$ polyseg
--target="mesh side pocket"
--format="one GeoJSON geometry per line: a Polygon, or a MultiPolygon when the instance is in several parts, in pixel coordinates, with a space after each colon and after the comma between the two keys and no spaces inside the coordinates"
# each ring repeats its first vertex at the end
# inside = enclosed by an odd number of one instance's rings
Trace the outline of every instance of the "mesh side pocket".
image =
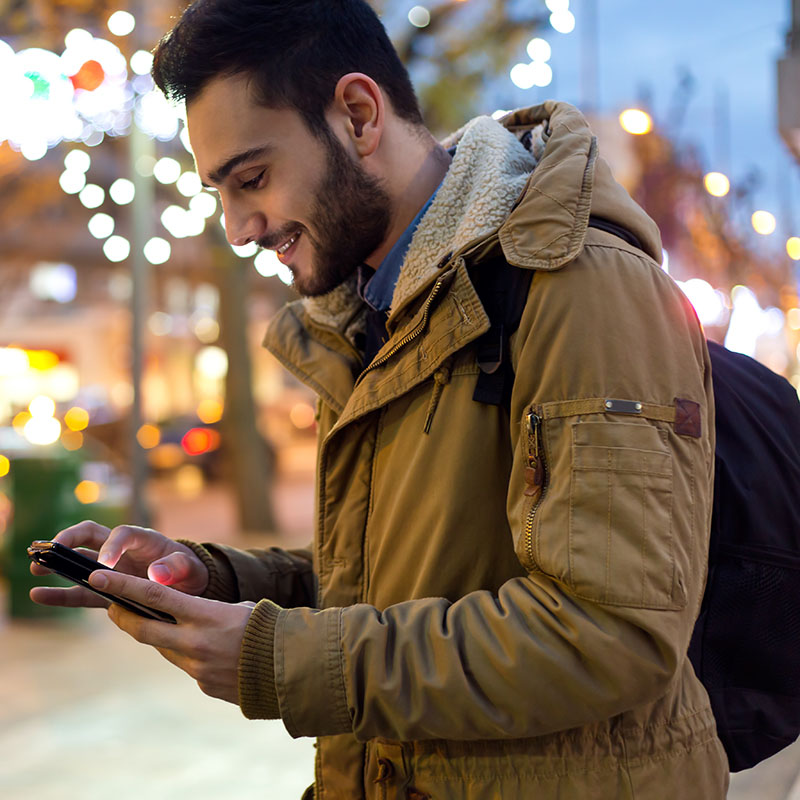
{"type": "Polygon", "coordinates": [[[775,559],[768,563],[730,554],[721,554],[712,574],[707,591],[707,603],[700,621],[704,631],[701,641],[692,643],[700,648],[700,677],[709,690],[734,687],[790,696],[800,695],[800,563],[789,558],[783,566],[775,559]]]}

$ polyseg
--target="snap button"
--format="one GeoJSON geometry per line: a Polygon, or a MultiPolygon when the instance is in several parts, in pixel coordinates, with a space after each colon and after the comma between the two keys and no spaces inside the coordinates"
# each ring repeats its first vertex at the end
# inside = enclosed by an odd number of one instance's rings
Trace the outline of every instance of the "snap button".
{"type": "Polygon", "coordinates": [[[390,760],[383,758],[378,758],[378,774],[375,780],[376,783],[389,781],[394,775],[394,766],[390,760]]]}

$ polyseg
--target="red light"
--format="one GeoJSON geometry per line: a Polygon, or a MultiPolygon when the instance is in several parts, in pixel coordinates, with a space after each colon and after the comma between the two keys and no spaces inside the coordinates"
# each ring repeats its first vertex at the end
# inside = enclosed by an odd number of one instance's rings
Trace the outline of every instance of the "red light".
{"type": "Polygon", "coordinates": [[[214,450],[219,446],[220,436],[218,432],[212,429],[204,428],[191,428],[183,437],[181,443],[183,448],[188,455],[193,456],[199,455],[214,450]]]}
{"type": "Polygon", "coordinates": [[[70,79],[75,89],[82,89],[90,92],[98,88],[104,82],[105,74],[102,65],[98,62],[94,60],[89,60],[83,64],[76,74],[72,75],[70,79]]]}

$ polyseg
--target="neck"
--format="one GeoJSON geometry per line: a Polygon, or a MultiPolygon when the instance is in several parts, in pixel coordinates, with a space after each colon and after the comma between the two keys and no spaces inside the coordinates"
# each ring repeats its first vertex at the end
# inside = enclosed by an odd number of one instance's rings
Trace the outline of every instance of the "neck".
{"type": "Polygon", "coordinates": [[[420,142],[421,146],[416,154],[416,169],[409,170],[409,164],[415,164],[415,159],[399,159],[396,165],[398,179],[395,183],[396,189],[392,196],[393,202],[393,214],[388,233],[382,244],[365,262],[371,267],[377,268],[432,194],[440,184],[448,170],[451,158],[447,151],[431,137],[428,141],[420,142]]]}

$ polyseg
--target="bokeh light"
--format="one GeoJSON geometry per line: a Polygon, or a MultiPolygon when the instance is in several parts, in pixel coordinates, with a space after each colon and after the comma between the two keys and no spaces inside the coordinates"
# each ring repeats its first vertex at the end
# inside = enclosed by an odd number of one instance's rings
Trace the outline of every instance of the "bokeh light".
{"type": "Polygon", "coordinates": [[[623,111],[619,116],[619,122],[623,129],[630,134],[641,135],[649,133],[652,129],[652,119],[648,113],[640,109],[635,109],[631,108],[623,111]]]}
{"type": "Polygon", "coordinates": [[[775,216],[770,212],[763,210],[756,210],[751,217],[751,222],[754,230],[761,235],[770,235],[775,231],[777,224],[775,216]]]}
{"type": "Polygon", "coordinates": [[[724,197],[730,192],[730,182],[727,176],[719,172],[709,172],[704,177],[704,185],[708,193],[716,197],[724,197]]]}

